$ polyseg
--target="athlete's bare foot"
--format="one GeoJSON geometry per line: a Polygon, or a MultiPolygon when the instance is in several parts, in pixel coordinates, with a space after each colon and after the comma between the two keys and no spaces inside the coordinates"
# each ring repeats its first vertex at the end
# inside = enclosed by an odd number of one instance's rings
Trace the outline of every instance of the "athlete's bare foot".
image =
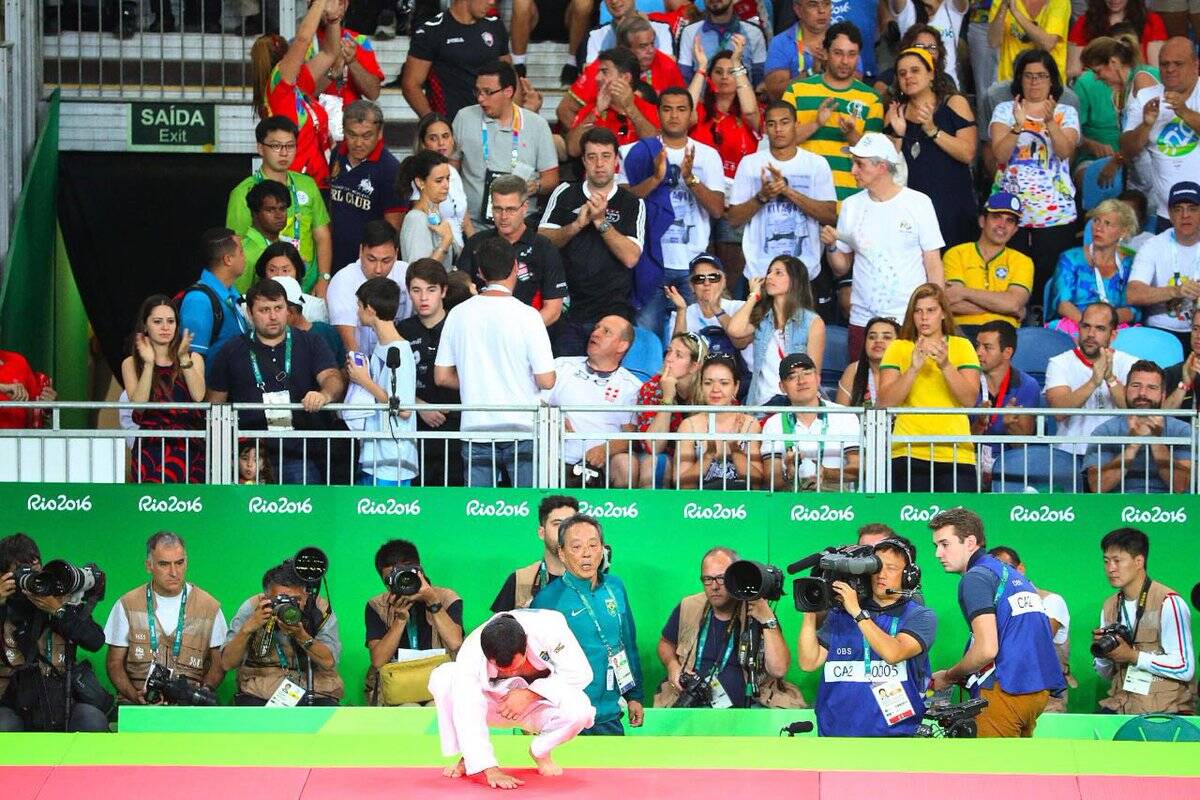
{"type": "Polygon", "coordinates": [[[524,781],[513,776],[506,774],[498,767],[493,767],[485,769],[484,774],[485,778],[489,786],[493,788],[506,789],[515,789],[524,783],[524,781]]]}
{"type": "Polygon", "coordinates": [[[465,760],[461,757],[454,765],[448,766],[443,770],[443,776],[449,778],[457,778],[462,776],[465,772],[465,760]]]}
{"type": "Polygon", "coordinates": [[[540,758],[536,756],[530,747],[530,754],[537,766],[538,770],[541,775],[550,777],[563,775],[563,768],[555,763],[549,754],[540,758]]]}

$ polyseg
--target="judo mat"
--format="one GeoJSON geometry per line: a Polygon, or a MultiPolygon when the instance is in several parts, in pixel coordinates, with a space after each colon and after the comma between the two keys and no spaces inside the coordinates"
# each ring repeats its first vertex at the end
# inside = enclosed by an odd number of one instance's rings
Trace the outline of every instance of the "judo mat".
{"type": "MultiPolygon", "coordinates": [[[[506,730],[492,736],[502,768],[525,781],[516,797],[598,798],[629,800],[726,796],[784,796],[830,800],[877,795],[998,800],[1125,800],[1133,796],[1186,800],[1200,799],[1200,743],[1113,742],[1093,726],[1113,724],[1107,718],[1073,714],[1069,725],[1049,723],[1081,732],[1092,722],[1092,734],[1081,738],[1046,737],[1029,740],[855,740],[767,734],[762,724],[747,733],[757,713],[761,722],[779,713],[747,711],[729,714],[720,736],[665,733],[674,728],[687,729],[712,711],[647,711],[647,728],[625,737],[579,737],[554,752],[566,774],[551,779],[535,773],[527,752],[529,738],[506,730]]],[[[173,800],[313,800],[317,798],[466,798],[492,795],[481,776],[448,780],[440,771],[450,760],[441,756],[430,709],[123,709],[121,734],[0,734],[0,796],[5,800],[108,800],[112,798],[169,797],[173,800]]],[[[806,716],[787,711],[790,720],[806,716]]]]}

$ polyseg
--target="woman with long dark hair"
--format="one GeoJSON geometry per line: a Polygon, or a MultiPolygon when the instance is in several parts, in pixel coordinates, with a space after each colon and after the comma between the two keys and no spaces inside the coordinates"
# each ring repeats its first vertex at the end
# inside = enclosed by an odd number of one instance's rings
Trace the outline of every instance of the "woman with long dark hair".
{"type": "Polygon", "coordinates": [[[453,218],[443,217],[440,207],[449,195],[451,166],[445,156],[430,150],[422,150],[402,162],[399,180],[401,187],[412,183],[418,189],[418,197],[404,219],[400,231],[400,244],[401,258],[409,263],[421,258],[431,258],[442,263],[448,270],[452,269],[454,256],[462,250],[462,232],[453,218]]]}
{"type": "MultiPolygon", "coordinates": [[[[733,489],[755,488],[761,484],[763,476],[760,440],[733,441],[697,439],[678,441],[675,462],[678,488],[733,489]]],[[[678,433],[759,434],[762,428],[753,415],[736,410],[739,381],[735,361],[726,354],[707,358],[700,370],[698,404],[712,406],[713,410],[688,416],[678,427],[678,433]]]]}
{"type": "MultiPolygon", "coordinates": [[[[699,404],[699,370],[708,356],[708,349],[704,340],[696,334],[687,331],[672,335],[665,353],[661,371],[642,384],[637,399],[637,405],[644,406],[699,404]]],[[[643,488],[661,487],[671,484],[672,468],[669,457],[675,450],[673,442],[643,441],[639,449],[639,481],[643,488]]],[[[638,431],[653,433],[675,432],[685,418],[682,412],[646,411],[637,414],[638,431]]]]}
{"type": "Polygon", "coordinates": [[[1147,8],[1143,0],[1088,0],[1086,13],[1075,20],[1068,38],[1067,78],[1073,81],[1088,67],[1081,60],[1082,50],[1092,41],[1103,36],[1115,36],[1114,27],[1123,24],[1131,26],[1141,44],[1141,61],[1157,68],[1159,53],[1169,35],[1163,17],[1147,8]]]}
{"type": "MultiPolygon", "coordinates": [[[[206,389],[203,357],[190,351],[191,332],[179,328],[177,308],[167,295],[155,294],[141,304],[131,339],[131,353],[122,362],[121,369],[123,386],[131,402],[174,404],[203,401],[206,389]]],[[[205,450],[203,438],[147,438],[137,438],[133,453],[132,480],[141,483],[205,483],[205,450]]],[[[138,428],[148,430],[202,430],[205,424],[201,412],[164,408],[133,411],[133,421],[138,428]]]]}
{"type": "Polygon", "coordinates": [[[857,361],[848,364],[839,380],[836,396],[836,402],[842,405],[855,406],[873,406],[877,395],[879,380],[880,365],[887,348],[899,335],[900,325],[894,320],[884,317],[877,317],[870,319],[865,327],[865,341],[863,350],[857,361]]]}
{"type": "MultiPolygon", "coordinates": [[[[414,142],[413,153],[425,149],[439,153],[449,160],[453,156],[456,146],[450,119],[439,113],[431,112],[419,119],[414,142]]],[[[460,172],[451,164],[450,169],[450,185],[448,197],[441,203],[440,212],[443,217],[456,221],[466,239],[476,234],[475,228],[468,210],[465,190],[460,172]]],[[[414,184],[407,187],[398,187],[398,192],[402,198],[411,203],[418,199],[419,192],[414,184]]]]}

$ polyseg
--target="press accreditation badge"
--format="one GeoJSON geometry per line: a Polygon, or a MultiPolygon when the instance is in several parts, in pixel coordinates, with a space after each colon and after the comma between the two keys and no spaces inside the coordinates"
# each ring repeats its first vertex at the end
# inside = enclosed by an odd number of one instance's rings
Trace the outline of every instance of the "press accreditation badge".
{"type": "MultiPolygon", "coordinates": [[[[269,430],[292,430],[292,413],[290,409],[269,409],[264,410],[269,430]]],[[[263,392],[262,398],[264,405],[284,405],[292,403],[289,391],[277,391],[275,392],[263,392]]]]}
{"type": "Polygon", "coordinates": [[[267,702],[265,707],[296,707],[305,695],[305,689],[289,679],[285,678],[267,702]]]}
{"type": "Polygon", "coordinates": [[[890,726],[915,716],[915,712],[902,684],[895,680],[877,683],[872,686],[872,694],[886,722],[890,726]]]}
{"type": "Polygon", "coordinates": [[[709,683],[712,701],[711,707],[716,709],[729,708],[733,707],[733,703],[731,699],[717,677],[715,676],[710,679],[709,683]]]}
{"type": "Polygon", "coordinates": [[[622,695],[630,691],[636,686],[632,673],[628,657],[623,648],[609,658],[610,678],[622,695]]]}
{"type": "Polygon", "coordinates": [[[1153,674],[1136,666],[1131,666],[1127,669],[1123,685],[1124,691],[1144,696],[1149,695],[1153,679],[1153,674]]]}

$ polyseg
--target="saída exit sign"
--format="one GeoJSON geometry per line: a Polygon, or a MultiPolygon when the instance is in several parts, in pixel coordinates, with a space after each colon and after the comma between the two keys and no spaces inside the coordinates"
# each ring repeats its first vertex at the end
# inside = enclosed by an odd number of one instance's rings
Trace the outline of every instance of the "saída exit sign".
{"type": "Polygon", "coordinates": [[[214,105],[203,103],[171,102],[131,102],[130,107],[130,149],[210,152],[214,150],[216,142],[216,114],[214,105]]]}

